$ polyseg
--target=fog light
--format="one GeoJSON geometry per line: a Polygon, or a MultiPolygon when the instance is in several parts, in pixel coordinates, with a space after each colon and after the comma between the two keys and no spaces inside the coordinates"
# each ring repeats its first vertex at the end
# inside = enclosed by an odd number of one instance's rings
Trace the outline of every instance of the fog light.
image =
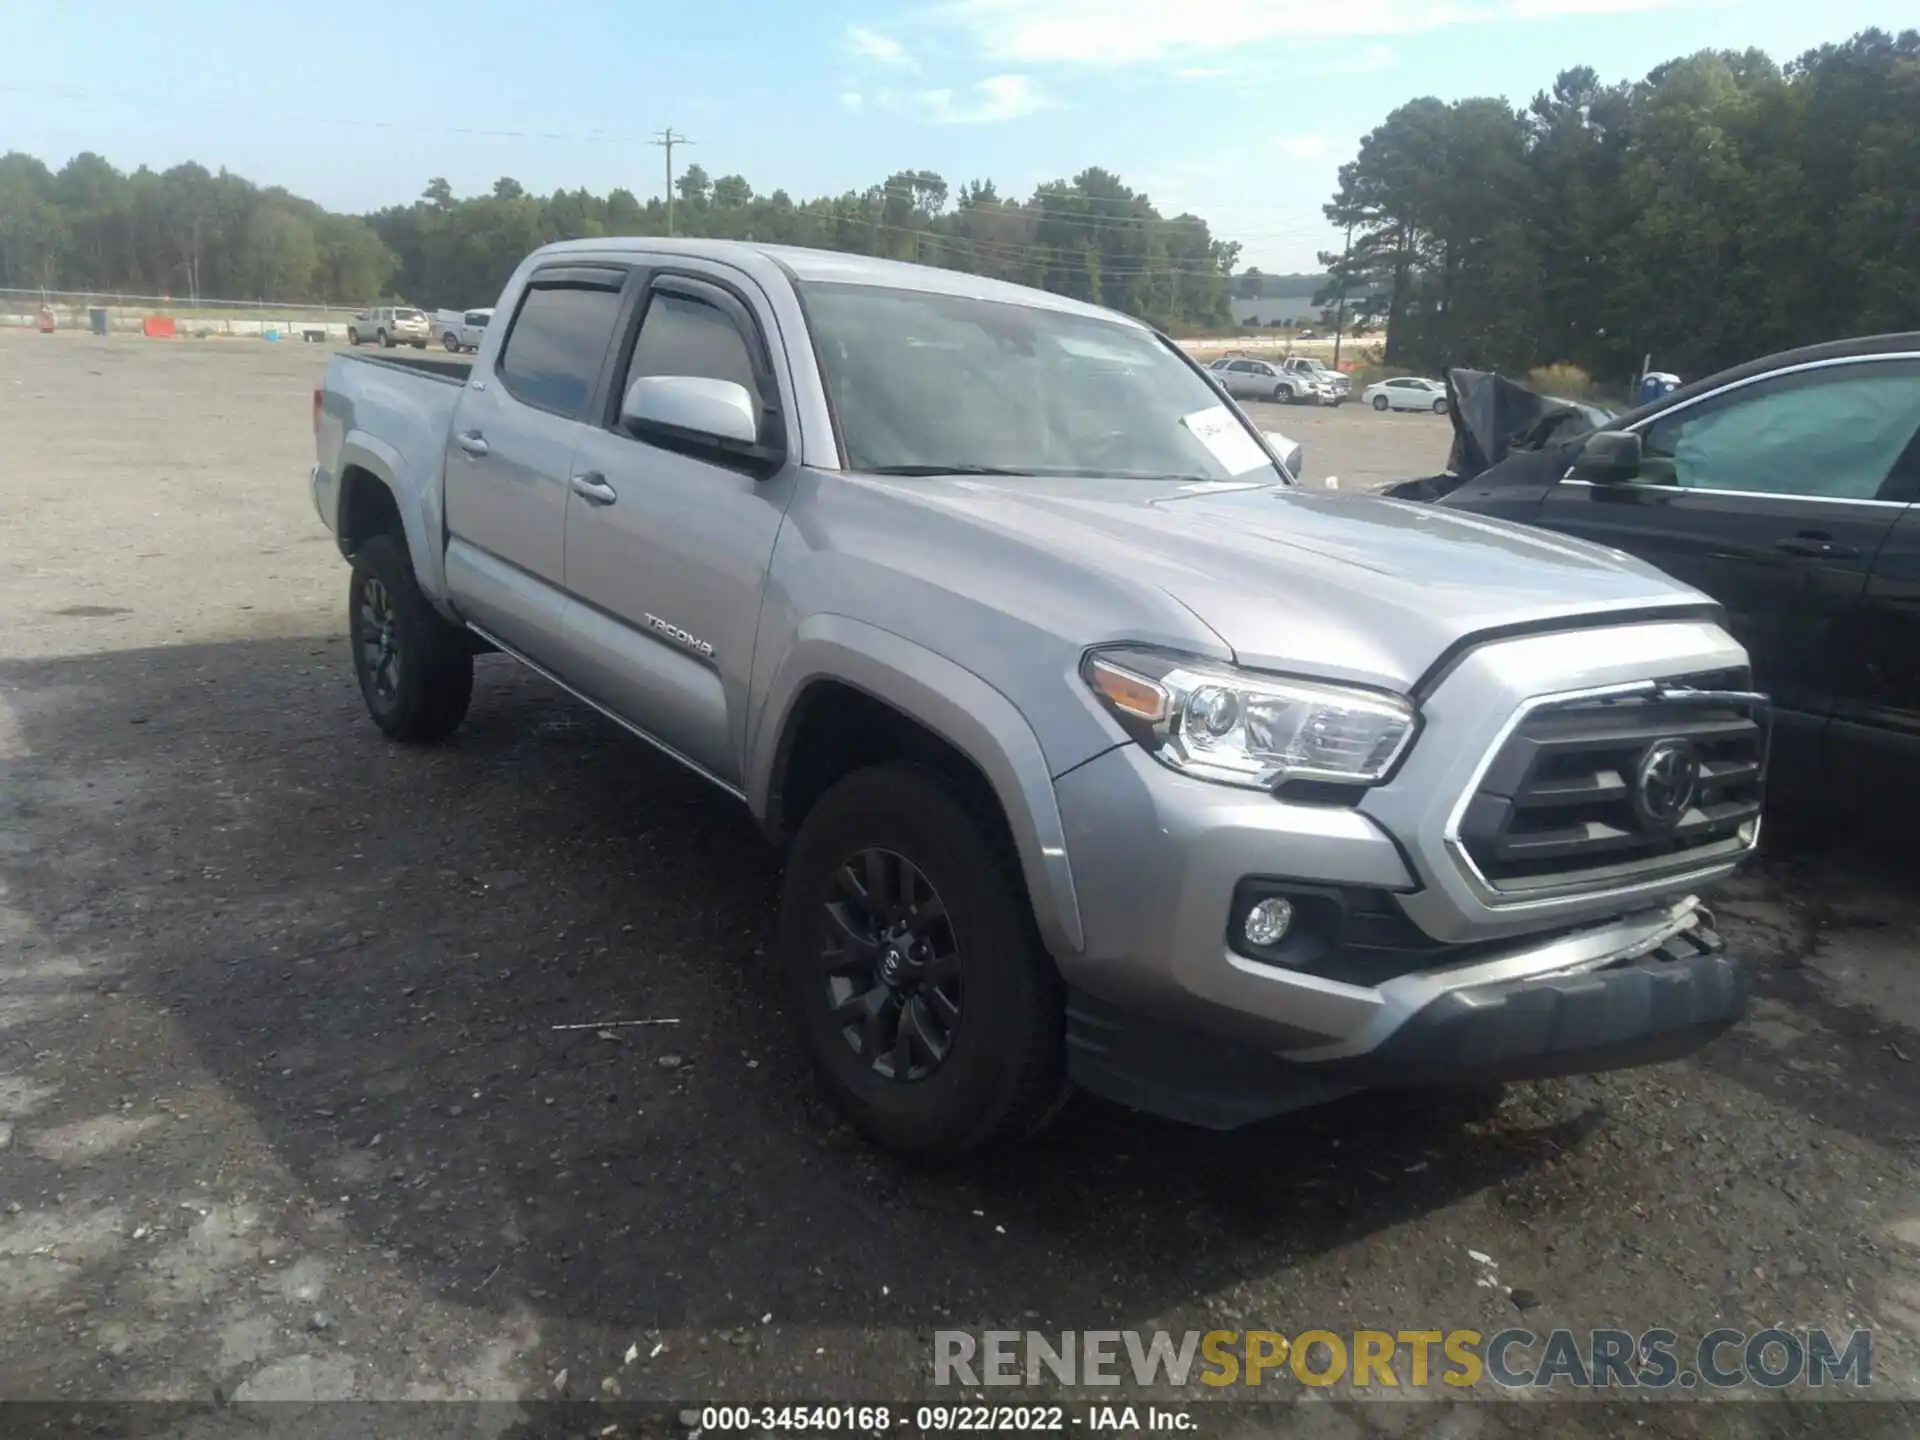
{"type": "Polygon", "coordinates": [[[1261,900],[1248,909],[1243,922],[1243,934],[1250,945],[1265,948],[1278,944],[1287,934],[1293,921],[1294,907],[1286,898],[1270,897],[1261,900]]]}

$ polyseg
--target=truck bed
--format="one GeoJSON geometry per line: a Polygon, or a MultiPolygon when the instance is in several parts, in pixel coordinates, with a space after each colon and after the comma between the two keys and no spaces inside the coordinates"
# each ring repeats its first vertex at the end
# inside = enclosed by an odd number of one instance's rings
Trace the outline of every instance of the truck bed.
{"type": "Polygon", "coordinates": [[[315,418],[317,457],[314,478],[316,504],[329,526],[339,533],[342,480],[354,468],[368,470],[387,488],[405,520],[409,534],[421,537],[415,547],[421,583],[430,595],[441,594],[440,549],[424,538],[439,533],[441,476],[452,426],[473,366],[464,359],[386,354],[362,355],[343,349],[330,356],[323,382],[321,407],[315,418]]]}

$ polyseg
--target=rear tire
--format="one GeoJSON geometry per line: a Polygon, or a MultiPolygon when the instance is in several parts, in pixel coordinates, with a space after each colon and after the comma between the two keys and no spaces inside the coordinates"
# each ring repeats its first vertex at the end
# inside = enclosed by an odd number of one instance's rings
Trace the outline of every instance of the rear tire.
{"type": "Polygon", "coordinates": [[[1372,402],[1372,408],[1378,412],[1386,412],[1389,408],[1389,400],[1384,396],[1376,396],[1372,402]]]}
{"type": "Polygon", "coordinates": [[[443,739],[457,729],[469,708],[473,678],[473,654],[466,633],[443,618],[420,592],[403,538],[379,534],[365,541],[354,554],[350,585],[349,634],[355,670],[369,714],[388,737],[404,742],[429,743],[443,739]]]}
{"type": "Polygon", "coordinates": [[[922,768],[890,764],[855,772],[836,783],[809,812],[788,854],[781,902],[778,961],[799,1038],[825,1088],[857,1130],[885,1149],[916,1158],[950,1158],[1035,1132],[1054,1114],[1065,1092],[1063,987],[1037,933],[1014,860],[942,777],[922,768]]]}
{"type": "Polygon", "coordinates": [[[456,334],[450,331],[443,336],[444,348],[451,353],[459,353],[462,347],[456,334]]]}
{"type": "Polygon", "coordinates": [[[381,348],[394,348],[394,344],[387,332],[383,329],[377,332],[377,342],[381,348]]]}

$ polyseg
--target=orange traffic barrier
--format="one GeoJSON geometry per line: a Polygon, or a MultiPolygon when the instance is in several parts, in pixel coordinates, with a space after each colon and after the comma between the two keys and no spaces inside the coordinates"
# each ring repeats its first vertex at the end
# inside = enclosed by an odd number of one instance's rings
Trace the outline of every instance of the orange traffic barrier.
{"type": "Polygon", "coordinates": [[[149,316],[144,319],[142,329],[145,336],[155,338],[173,338],[176,332],[175,321],[170,317],[149,316]]]}

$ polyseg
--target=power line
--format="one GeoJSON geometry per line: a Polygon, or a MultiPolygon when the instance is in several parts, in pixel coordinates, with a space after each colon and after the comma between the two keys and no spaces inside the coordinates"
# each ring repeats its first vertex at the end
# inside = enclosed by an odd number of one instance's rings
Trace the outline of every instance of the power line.
{"type": "MultiPolygon", "coordinates": [[[[282,111],[278,118],[341,128],[496,139],[521,139],[553,142],[631,145],[645,142],[665,148],[668,135],[674,145],[696,143],[669,130],[649,136],[621,132],[532,130],[420,123],[366,118],[329,113],[282,111]]],[[[1106,215],[1064,215],[1024,201],[1008,201],[1007,208],[1030,214],[1043,214],[1053,223],[1088,229],[1123,228],[1142,223],[1215,229],[1205,217],[1161,216],[1156,218],[1106,215]]],[[[177,99],[52,87],[0,85],[0,94],[146,107],[179,104],[177,99]]],[[[1244,240],[1296,240],[1321,232],[1317,225],[1287,231],[1248,233],[1234,238],[1244,240]]],[[[999,213],[995,206],[957,206],[952,213],[999,213]]],[[[671,162],[669,158],[668,203],[672,202],[671,162]]],[[[882,193],[904,193],[897,187],[881,186],[882,193]]],[[[1133,203],[1115,198],[1111,203],[1133,203]]]]}
{"type": "MultiPolygon", "coordinates": [[[[802,212],[804,216],[824,229],[845,226],[909,235],[936,245],[971,252],[970,258],[1011,268],[1034,267],[1048,269],[1073,263],[1080,257],[1062,247],[1011,241],[996,241],[912,227],[893,225],[855,215],[802,212]]],[[[1098,266],[1101,278],[1130,279],[1145,277],[1172,276],[1226,281],[1231,278],[1224,270],[1188,268],[1147,262],[1138,264],[1098,266]]]]}
{"type": "MultiPolygon", "coordinates": [[[[309,112],[281,111],[277,118],[321,125],[420,134],[442,134],[495,139],[524,139],[578,143],[611,143],[627,145],[642,143],[644,135],[604,132],[560,132],[422,124],[417,122],[373,119],[309,112]]],[[[12,94],[35,98],[73,99],[95,104],[122,104],[140,108],[177,106],[177,98],[118,94],[54,88],[0,85],[0,94],[12,94]]]]}

